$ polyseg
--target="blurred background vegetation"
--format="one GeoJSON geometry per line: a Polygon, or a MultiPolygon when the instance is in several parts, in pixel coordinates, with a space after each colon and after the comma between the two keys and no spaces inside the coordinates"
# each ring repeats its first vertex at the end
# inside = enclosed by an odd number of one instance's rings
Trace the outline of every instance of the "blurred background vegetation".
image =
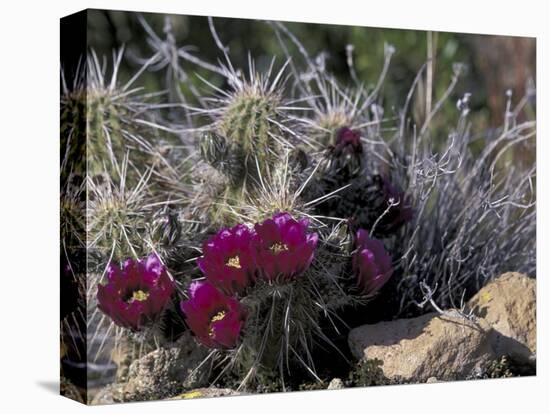
{"type": "MultiPolygon", "coordinates": [[[[323,57],[327,69],[345,84],[352,84],[347,63],[346,47],[353,44],[353,60],[358,79],[367,86],[375,84],[383,67],[385,44],[391,44],[395,51],[381,94],[381,103],[389,116],[401,108],[416,75],[429,56],[433,56],[433,102],[443,95],[453,76],[453,65],[459,62],[465,64],[466,70],[450,97],[454,103],[466,93],[471,93],[470,106],[473,129],[484,133],[502,124],[506,108],[506,91],[511,89],[513,105],[528,94],[534,105],[534,85],[536,63],[535,38],[389,29],[289,22],[285,25],[303,44],[312,58],[323,57]]],[[[150,57],[154,53],[147,42],[147,35],[135,12],[93,10],[88,13],[88,45],[100,55],[111,56],[113,50],[125,45],[129,54],[136,59],[124,59],[121,69],[123,79],[131,77],[139,66],[138,60],[150,57]]],[[[264,21],[239,19],[215,18],[214,23],[222,43],[228,47],[234,66],[247,70],[249,52],[254,59],[258,68],[266,67],[275,55],[281,64],[285,59],[279,42],[272,27],[264,21]]],[[[214,64],[223,57],[212,36],[206,17],[177,15],[143,14],[144,18],[159,37],[165,38],[164,28],[168,17],[178,47],[189,45],[188,52],[214,64]]],[[[221,81],[212,73],[187,62],[183,62],[192,83],[200,90],[209,90],[195,74],[196,72],[216,85],[221,81]]],[[[166,88],[163,77],[156,73],[144,73],[142,80],[149,92],[166,88]]],[[[453,105],[446,105],[438,119],[440,123],[454,125],[458,114],[453,105]]],[[[413,112],[414,117],[422,119],[424,96],[416,95],[417,104],[413,112]]],[[[291,54],[301,60],[298,50],[290,48],[291,54]]],[[[449,131],[449,125],[441,125],[445,130],[449,131]]],[[[419,90],[426,87],[421,82],[419,90]]]]}

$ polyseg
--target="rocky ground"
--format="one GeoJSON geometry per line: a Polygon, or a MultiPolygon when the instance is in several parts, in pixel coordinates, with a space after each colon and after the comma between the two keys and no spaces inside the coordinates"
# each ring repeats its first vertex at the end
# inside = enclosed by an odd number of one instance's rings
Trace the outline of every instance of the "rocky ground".
{"type": "MultiPolygon", "coordinates": [[[[351,386],[360,386],[445,381],[532,375],[536,374],[536,280],[518,273],[506,273],[497,278],[479,291],[461,310],[449,309],[441,313],[435,312],[409,319],[401,319],[356,327],[350,331],[348,338],[350,352],[358,361],[345,378],[327,378],[326,383],[301,384],[298,389],[339,389],[351,386]]],[[[197,367],[206,355],[202,349],[195,346],[192,337],[186,334],[173,347],[156,350],[135,361],[128,367],[119,367],[126,374],[117,382],[101,389],[93,396],[92,404],[105,404],[128,401],[163,399],[184,399],[236,395],[241,394],[231,388],[208,387],[207,376],[208,366],[197,367]]]]}

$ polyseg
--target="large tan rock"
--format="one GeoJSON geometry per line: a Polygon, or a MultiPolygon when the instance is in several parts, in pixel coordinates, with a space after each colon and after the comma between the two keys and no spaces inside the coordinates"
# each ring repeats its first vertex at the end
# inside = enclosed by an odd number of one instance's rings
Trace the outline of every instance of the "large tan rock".
{"type": "Polygon", "coordinates": [[[383,363],[382,369],[386,377],[409,382],[425,382],[433,376],[441,380],[449,380],[465,378],[485,365],[494,355],[490,342],[488,331],[490,330],[483,320],[472,322],[460,316],[454,311],[448,311],[445,316],[433,313],[410,319],[403,319],[358,327],[350,332],[348,340],[351,351],[359,359],[380,359],[383,363]]]}
{"type": "Polygon", "coordinates": [[[494,350],[498,356],[509,355],[521,360],[531,360],[535,358],[536,350],[536,281],[520,273],[511,272],[503,274],[481,289],[468,303],[468,307],[476,316],[484,318],[494,330],[491,339],[494,350]]]}

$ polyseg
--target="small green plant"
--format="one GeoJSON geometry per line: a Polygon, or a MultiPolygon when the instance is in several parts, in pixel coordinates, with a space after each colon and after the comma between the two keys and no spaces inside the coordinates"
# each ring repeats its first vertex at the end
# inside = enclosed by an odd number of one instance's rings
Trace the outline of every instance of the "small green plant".
{"type": "Polygon", "coordinates": [[[348,379],[349,386],[361,386],[359,387],[382,385],[389,385],[394,383],[384,375],[382,368],[383,362],[377,359],[368,359],[364,360],[361,360],[350,373],[348,379]]]}
{"type": "Polygon", "coordinates": [[[536,369],[534,365],[526,362],[520,362],[509,356],[504,355],[498,359],[489,362],[485,368],[481,376],[483,378],[506,378],[520,376],[530,376],[536,374],[536,369]]]}

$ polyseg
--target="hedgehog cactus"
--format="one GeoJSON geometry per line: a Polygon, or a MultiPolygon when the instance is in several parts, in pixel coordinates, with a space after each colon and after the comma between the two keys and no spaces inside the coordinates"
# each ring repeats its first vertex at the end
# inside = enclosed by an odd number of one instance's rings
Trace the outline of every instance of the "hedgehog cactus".
{"type": "Polygon", "coordinates": [[[205,132],[201,137],[200,150],[203,159],[226,177],[228,185],[220,192],[216,201],[226,207],[214,212],[214,221],[224,225],[230,225],[230,211],[250,201],[252,195],[257,193],[263,182],[268,181],[280,164],[279,155],[287,145],[282,117],[278,109],[282,103],[278,92],[266,92],[260,82],[249,85],[245,85],[228,98],[227,105],[220,109],[221,115],[214,125],[212,131],[205,132]]]}
{"type": "Polygon", "coordinates": [[[61,241],[65,249],[74,249],[85,248],[86,242],[86,222],[85,218],[86,214],[86,189],[85,182],[81,175],[70,173],[63,185],[60,200],[60,231],[61,241]]]}
{"type": "Polygon", "coordinates": [[[86,173],[86,121],[86,94],[81,85],[77,84],[77,90],[65,90],[61,98],[60,119],[60,150],[62,163],[61,168],[61,176],[62,188],[70,175],[78,174],[83,177],[86,173]]]}
{"type": "Polygon", "coordinates": [[[86,329],[86,302],[85,295],[87,286],[86,213],[86,138],[85,134],[86,116],[85,99],[82,99],[83,83],[83,67],[78,65],[74,82],[62,82],[62,90],[60,112],[60,163],[60,250],[61,312],[60,317],[61,356],[64,361],[81,362],[85,353],[86,343],[81,333],[86,329]]]}
{"type": "MultiPolygon", "coordinates": [[[[78,309],[70,302],[64,303],[63,337],[78,332],[80,338],[65,338],[66,343],[85,341],[81,336],[87,331],[79,325],[88,326],[88,341],[95,343],[96,339],[114,331],[116,348],[120,341],[136,343],[139,350],[151,350],[172,337],[171,330],[164,331],[163,318],[174,313],[170,296],[162,303],[168,312],[157,312],[148,302],[144,291],[136,294],[132,311],[141,305],[147,305],[148,309],[138,319],[117,315],[112,304],[105,305],[106,270],[114,263],[127,259],[136,260],[158,250],[168,262],[173,263],[170,257],[177,248],[179,262],[184,262],[194,255],[189,248],[190,240],[180,238],[179,205],[163,220],[159,218],[164,209],[150,206],[167,206],[166,200],[176,195],[180,202],[185,201],[186,182],[181,172],[184,150],[175,147],[182,142],[168,135],[159,113],[146,95],[140,95],[141,88],[134,85],[139,76],[134,76],[125,85],[118,80],[123,53],[122,49],[114,58],[110,78],[107,78],[108,68],[99,64],[99,60],[92,50],[72,79],[64,79],[70,74],[62,74],[61,119],[61,176],[62,192],[61,205],[62,261],[67,269],[60,275],[67,289],[78,294],[78,309]],[[142,319],[154,320],[141,331],[142,319]],[[97,291],[101,292],[103,303],[98,310],[97,291]],[[83,323],[76,318],[88,317],[83,323]]],[[[95,362],[110,341],[90,346],[87,351],[77,350],[79,357],[95,362]]]]}
{"type": "Polygon", "coordinates": [[[327,153],[326,160],[328,164],[325,171],[330,175],[333,180],[343,183],[346,181],[350,181],[358,176],[362,172],[363,162],[363,156],[364,150],[359,131],[353,130],[347,127],[342,127],[337,132],[334,144],[329,146],[327,153]]]}
{"type": "Polygon", "coordinates": [[[214,201],[222,207],[212,213],[211,219],[221,225],[232,225],[231,214],[234,209],[248,203],[264,184],[270,180],[280,166],[280,154],[291,147],[290,142],[293,132],[289,126],[290,120],[284,95],[284,86],[280,81],[287,64],[282,66],[279,72],[272,78],[271,68],[265,75],[256,73],[252,62],[250,62],[250,75],[248,79],[242,79],[240,74],[231,69],[227,69],[229,81],[232,86],[230,91],[219,92],[219,96],[215,100],[216,106],[205,110],[213,119],[206,132],[202,134],[199,145],[203,160],[219,171],[226,179],[227,185],[217,191],[214,201]]]}
{"type": "Polygon", "coordinates": [[[330,111],[319,113],[316,118],[313,125],[315,125],[311,132],[315,142],[319,144],[322,147],[327,147],[335,144],[338,139],[338,134],[341,129],[352,125],[353,121],[344,108],[336,109],[330,111]]]}
{"type": "MultiPolygon", "coordinates": [[[[93,51],[89,53],[73,82],[71,90],[65,84],[61,101],[61,149],[64,162],[62,166],[62,184],[69,179],[64,177],[65,171],[72,176],[80,170],[84,188],[81,192],[87,197],[87,210],[81,214],[82,220],[86,216],[89,249],[100,256],[100,261],[105,265],[106,257],[114,257],[121,260],[126,257],[138,257],[146,253],[145,246],[160,244],[163,235],[150,229],[155,212],[145,206],[154,200],[158,201],[177,194],[184,197],[185,190],[181,181],[183,175],[179,173],[180,160],[174,161],[168,157],[173,139],[167,136],[159,115],[147,98],[138,92],[142,89],[134,87],[136,76],[124,85],[119,81],[118,75],[124,50],[122,48],[113,58],[111,78],[106,77],[107,67],[99,65],[99,59],[93,51]]],[[[68,197],[62,203],[64,214],[69,218],[74,207],[68,197]]]]}
{"type": "Polygon", "coordinates": [[[395,234],[414,217],[414,211],[407,196],[392,184],[388,178],[375,174],[360,177],[343,182],[325,181],[327,191],[338,191],[338,197],[325,203],[322,208],[328,214],[349,219],[353,227],[368,229],[374,236],[384,238],[395,234]]]}
{"type": "MultiPolygon", "coordinates": [[[[82,94],[86,100],[86,127],[88,163],[88,174],[92,177],[105,172],[109,173],[112,179],[121,178],[121,164],[124,157],[128,155],[133,165],[152,165],[158,151],[157,146],[152,138],[158,134],[154,129],[145,125],[154,119],[146,119],[153,116],[153,112],[142,113],[147,103],[136,91],[127,90],[127,86],[119,86],[117,76],[117,66],[124,50],[120,50],[119,54],[114,63],[113,74],[108,84],[103,74],[104,69],[100,67],[94,54],[88,58],[88,82],[86,94],[82,94]]],[[[133,169],[128,169],[125,179],[130,183],[136,184],[140,177],[133,169]]]]}
{"type": "Polygon", "coordinates": [[[387,237],[393,235],[404,225],[412,219],[414,212],[407,195],[391,182],[388,176],[374,174],[366,170],[365,150],[361,140],[359,131],[344,127],[338,130],[335,143],[325,150],[324,157],[318,176],[318,192],[334,194],[333,198],[329,199],[320,206],[320,211],[330,216],[348,219],[354,227],[368,229],[375,235],[379,237],[387,237]]]}
{"type": "Polygon", "coordinates": [[[315,376],[315,367],[310,357],[314,343],[320,339],[332,345],[320,328],[322,320],[343,306],[353,302],[354,296],[345,294],[338,277],[344,268],[345,259],[329,246],[329,241],[319,242],[319,234],[311,227],[307,218],[297,220],[287,212],[281,212],[252,227],[242,224],[230,229],[224,229],[205,243],[204,255],[197,261],[208,282],[201,285],[200,292],[208,290],[213,294],[204,298],[205,304],[200,306],[202,296],[197,289],[192,289],[189,299],[181,305],[191,328],[201,343],[213,348],[222,348],[220,357],[224,359],[224,353],[229,352],[233,371],[241,374],[242,386],[249,386],[263,376],[279,375],[283,378],[292,374],[287,362],[292,360],[315,376]],[[224,326],[227,315],[231,315],[231,341],[221,346],[212,334],[208,338],[209,325],[224,326]],[[243,309],[237,313],[231,313],[225,304],[231,304],[231,309],[243,309]],[[246,314],[246,318],[239,319],[238,314],[246,314]],[[223,293],[217,290],[213,285],[219,286],[223,293]]]}
{"type": "Polygon", "coordinates": [[[138,257],[145,253],[147,228],[149,213],[143,206],[145,202],[146,192],[144,179],[137,187],[126,188],[125,176],[123,172],[122,183],[118,185],[110,179],[108,175],[102,176],[105,180],[99,184],[97,179],[89,181],[89,193],[87,231],[89,236],[88,246],[91,251],[97,251],[105,257],[113,256],[117,259],[121,260],[127,257],[138,257]]]}
{"type": "Polygon", "coordinates": [[[110,172],[111,176],[116,176],[116,167],[106,163],[106,160],[111,160],[113,155],[117,158],[123,156],[127,150],[125,143],[121,123],[122,117],[129,115],[123,110],[123,106],[116,102],[110,94],[108,90],[97,89],[90,92],[87,96],[87,123],[86,127],[88,140],[87,144],[89,157],[88,161],[89,175],[94,176],[100,174],[106,169],[110,172]]]}
{"type": "MultiPolygon", "coordinates": [[[[131,88],[132,84],[119,85],[118,72],[124,50],[122,48],[114,58],[111,79],[105,79],[106,67],[100,65],[94,51],[89,54],[70,88],[66,85],[61,98],[61,152],[65,159],[72,164],[81,163],[72,170],[86,171],[91,178],[107,172],[113,180],[121,180],[121,165],[124,157],[129,156],[132,165],[156,167],[163,159],[161,151],[162,146],[161,139],[165,136],[159,132],[157,111],[146,110],[150,107],[147,97],[139,94],[140,88],[131,88]]],[[[136,184],[141,177],[132,167],[126,173],[125,179],[132,184],[136,184]]],[[[63,168],[68,172],[70,168],[63,168]]]]}
{"type": "Polygon", "coordinates": [[[277,109],[281,104],[281,99],[278,93],[264,91],[258,83],[245,86],[233,96],[225,109],[217,126],[220,134],[227,139],[235,158],[239,159],[243,166],[246,174],[243,179],[253,184],[258,182],[258,174],[267,175],[272,168],[278,152],[280,145],[276,137],[284,135],[277,124],[281,120],[277,109]]]}
{"type": "MultiPolygon", "coordinates": [[[[92,339],[111,333],[118,340],[148,351],[175,341],[183,331],[197,339],[189,345],[207,349],[212,383],[237,378],[244,389],[278,377],[283,383],[298,372],[320,380],[314,356],[317,346],[339,351],[331,334],[343,327],[341,314],[364,305],[378,293],[393,318],[418,298],[418,280],[442,286],[432,299],[449,302],[504,266],[535,266],[530,251],[534,238],[534,195],[529,193],[535,170],[493,183],[486,173],[506,151],[496,143],[479,162],[469,151],[465,113],[440,152],[433,149],[429,134],[413,141],[405,117],[381,120],[376,105],[383,75],[373,90],[358,86],[348,89],[310,61],[306,69],[294,60],[288,89],[283,81],[287,61],[273,77],[273,63],[265,73],[257,73],[251,60],[249,77],[229,65],[200,64],[222,78],[209,98],[195,95],[196,102],[148,104],[152,93],[141,95],[132,84],[146,69],[159,70],[172,61],[169,72],[178,72],[185,52],[159,38],[149,43],[159,49],[125,86],[116,77],[123,54],[116,55],[112,78],[105,80],[105,71],[92,51],[86,62],[87,74],[63,92],[61,112],[62,164],[62,279],[68,281],[66,288],[87,299],[63,305],[64,324],[78,312],[89,316],[84,329],[92,339]],[[167,131],[176,131],[177,137],[166,138],[167,131]],[[197,125],[189,120],[198,113],[197,125]]],[[[528,124],[525,129],[502,133],[501,143],[521,142],[535,125],[528,124]]],[[[273,25],[280,35],[289,33],[282,25],[273,25]]]]}
{"type": "Polygon", "coordinates": [[[230,188],[238,188],[244,179],[245,167],[242,156],[236,148],[230,144],[225,137],[214,132],[206,131],[201,137],[200,146],[200,150],[202,158],[213,167],[225,176],[230,184],[230,188]]]}

